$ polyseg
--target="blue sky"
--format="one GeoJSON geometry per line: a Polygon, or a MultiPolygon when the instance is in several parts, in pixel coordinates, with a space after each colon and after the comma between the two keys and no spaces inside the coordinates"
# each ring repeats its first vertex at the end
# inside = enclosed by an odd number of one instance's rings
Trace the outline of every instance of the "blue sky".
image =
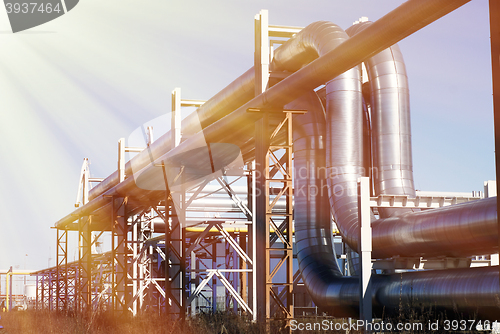
{"type": "MultiPolygon", "coordinates": [[[[7,15],[0,9],[0,87],[2,102],[0,106],[0,176],[0,269],[16,266],[40,269],[55,263],[55,231],[50,229],[58,219],[71,212],[75,201],[80,167],[84,157],[90,158],[93,177],[104,177],[116,170],[117,142],[143,123],[170,111],[170,92],[180,86],[184,98],[208,99],[253,65],[253,17],[261,9],[269,9],[270,24],[304,26],[319,20],[331,21],[346,29],[362,15],[374,21],[399,5],[402,1],[345,0],[303,1],[165,1],[85,0],[63,17],[23,33],[11,34],[7,15]]],[[[482,190],[482,182],[494,178],[494,147],[488,5],[487,0],[474,0],[461,8],[400,42],[409,77],[411,101],[415,187],[421,190],[452,191],[482,190]]]]}

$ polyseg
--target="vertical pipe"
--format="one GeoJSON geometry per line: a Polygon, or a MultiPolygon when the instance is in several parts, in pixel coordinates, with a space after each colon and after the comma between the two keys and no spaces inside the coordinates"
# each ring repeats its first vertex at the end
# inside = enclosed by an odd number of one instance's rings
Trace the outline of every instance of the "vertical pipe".
{"type": "MultiPolygon", "coordinates": [[[[256,122],[255,129],[255,147],[256,157],[255,161],[257,170],[256,180],[257,194],[255,205],[256,212],[255,227],[255,235],[254,233],[256,256],[253,261],[257,261],[264,265],[259,267],[253,267],[256,272],[256,278],[255,282],[257,309],[253,309],[257,314],[257,320],[263,324],[266,320],[267,308],[269,307],[267,299],[267,284],[266,275],[270,260],[266,258],[266,241],[269,237],[266,234],[266,214],[267,206],[265,193],[266,189],[265,170],[269,141],[267,132],[269,120],[267,114],[264,114],[262,118],[256,122]]],[[[269,73],[269,52],[268,29],[268,10],[262,10],[255,16],[255,48],[254,59],[255,81],[255,96],[258,96],[266,90],[269,73]]]]}
{"type": "Polygon", "coordinates": [[[89,173],[90,175],[89,169],[89,165],[88,158],[85,158],[85,166],[83,178],[83,192],[82,197],[83,201],[82,204],[84,205],[88,203],[89,201],[89,194],[90,190],[89,183],[89,173]]]}
{"type": "Polygon", "coordinates": [[[6,277],[6,305],[7,311],[10,311],[11,293],[11,289],[10,274],[12,271],[12,267],[9,268],[11,269],[7,272],[6,277]]]}
{"type": "MultiPolygon", "coordinates": [[[[181,305],[180,314],[180,318],[182,326],[184,326],[186,318],[187,306],[187,284],[186,267],[187,255],[185,251],[187,249],[186,244],[186,229],[182,226],[181,222],[178,217],[177,222],[178,220],[179,237],[180,241],[179,243],[181,254],[180,264],[179,268],[180,272],[178,276],[179,276],[180,280],[180,297],[181,305]]],[[[184,194],[182,198],[182,203],[185,203],[185,199],[184,194]]],[[[184,210],[182,210],[181,213],[183,215],[183,219],[185,219],[184,210]]]]}
{"type": "Polygon", "coordinates": [[[287,156],[286,167],[287,181],[283,186],[288,188],[285,194],[286,206],[286,217],[285,219],[287,223],[286,230],[286,239],[289,245],[283,247],[288,249],[285,256],[287,257],[286,264],[287,275],[285,283],[287,284],[285,288],[287,291],[285,308],[286,307],[288,315],[286,316],[287,320],[287,325],[289,325],[291,320],[294,318],[294,302],[293,298],[294,286],[294,271],[293,266],[294,258],[293,243],[294,239],[293,232],[294,227],[293,224],[293,212],[294,208],[293,203],[293,178],[295,177],[293,169],[293,163],[292,159],[293,151],[293,113],[286,113],[287,123],[287,142],[288,148],[284,149],[287,156]]]}
{"type": "Polygon", "coordinates": [[[124,138],[120,138],[118,144],[118,166],[119,182],[123,182],[125,179],[125,140],[124,138]]]}
{"type": "MultiPolygon", "coordinates": [[[[143,251],[146,246],[144,233],[146,226],[142,215],[139,219],[140,234],[139,237],[140,241],[140,245],[141,245],[139,250],[141,254],[139,259],[140,261],[140,265],[138,265],[139,273],[139,290],[142,291],[140,295],[139,302],[139,310],[143,310],[144,300],[144,295],[146,291],[144,289],[144,282],[145,282],[144,278],[145,264],[147,256],[143,251]]],[[[151,236],[151,234],[148,235],[151,236]]]]}
{"type": "MultiPolygon", "coordinates": [[[[500,180],[500,2],[497,0],[490,0],[489,3],[490,23],[491,45],[492,72],[493,92],[494,123],[495,139],[495,151],[496,177],[497,181],[500,180]]],[[[500,202],[497,196],[497,212],[500,212],[500,202]]],[[[500,194],[500,182],[497,182],[497,194],[500,194]]],[[[500,236],[500,223],[498,223],[498,233],[500,236]]]]}
{"type": "Polygon", "coordinates": [[[250,182],[251,192],[251,199],[252,221],[250,232],[250,243],[249,247],[252,258],[252,267],[250,291],[252,292],[251,297],[250,295],[253,314],[252,321],[257,321],[257,258],[256,248],[257,222],[257,212],[256,208],[257,194],[256,177],[257,173],[256,168],[256,161],[254,160],[251,166],[251,178],[250,182]]]}
{"type": "Polygon", "coordinates": [[[68,311],[69,301],[69,296],[68,292],[69,288],[69,281],[68,258],[68,232],[69,231],[65,230],[64,251],[64,301],[65,299],[64,306],[64,311],[68,311]]]}
{"type": "MultiPolygon", "coordinates": [[[[415,196],[414,182],[413,180],[409,93],[407,74],[402,54],[397,44],[384,50],[365,61],[366,68],[369,80],[369,96],[365,96],[369,101],[371,108],[371,128],[370,135],[372,143],[364,146],[373,150],[373,168],[368,168],[374,184],[374,191],[376,196],[386,194],[415,196]]],[[[409,209],[397,209],[379,208],[379,216],[383,218],[413,210],[409,209]]],[[[351,36],[355,35],[372,24],[372,22],[362,22],[352,26],[345,31],[351,36]]],[[[371,163],[372,159],[364,161],[371,163]]]]}
{"type": "MultiPolygon", "coordinates": [[[[359,67],[355,67],[327,83],[326,88],[327,93],[326,100],[326,166],[328,173],[327,181],[330,189],[329,195],[331,207],[340,230],[348,245],[354,250],[358,251],[358,227],[357,179],[364,175],[363,148],[363,117],[360,72],[359,67]]],[[[342,30],[340,33],[345,40],[349,37],[342,30]]]]}
{"type": "MultiPolygon", "coordinates": [[[[269,266],[269,259],[267,259],[266,244],[268,237],[266,234],[266,214],[267,206],[265,193],[266,191],[265,169],[269,142],[267,131],[269,122],[267,113],[262,118],[256,122],[255,129],[256,174],[256,187],[257,193],[255,205],[256,212],[255,227],[255,246],[256,256],[252,261],[264,264],[258,267],[254,266],[256,277],[255,283],[257,308],[253,311],[257,313],[257,320],[261,323],[265,323],[268,305],[267,296],[267,269],[269,266]]],[[[255,80],[255,96],[258,96],[266,90],[269,73],[269,53],[268,30],[268,10],[262,10],[255,16],[255,51],[254,58],[255,80]]]]}
{"type": "Polygon", "coordinates": [[[268,37],[269,35],[268,31],[269,27],[268,20],[268,10],[261,10],[260,13],[255,16],[255,52],[254,56],[255,84],[255,96],[259,95],[266,90],[269,77],[269,44],[268,37]]]}

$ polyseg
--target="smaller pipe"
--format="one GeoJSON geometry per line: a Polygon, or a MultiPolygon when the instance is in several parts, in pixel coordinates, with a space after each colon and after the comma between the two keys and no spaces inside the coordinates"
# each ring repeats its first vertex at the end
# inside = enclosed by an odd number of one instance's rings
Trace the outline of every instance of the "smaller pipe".
{"type": "Polygon", "coordinates": [[[5,272],[0,272],[0,274],[5,274],[6,276],[6,310],[10,312],[10,304],[12,300],[12,290],[10,285],[11,283],[11,276],[16,275],[31,275],[31,272],[26,271],[18,272],[12,272],[12,268],[10,268],[9,271],[5,272]]]}

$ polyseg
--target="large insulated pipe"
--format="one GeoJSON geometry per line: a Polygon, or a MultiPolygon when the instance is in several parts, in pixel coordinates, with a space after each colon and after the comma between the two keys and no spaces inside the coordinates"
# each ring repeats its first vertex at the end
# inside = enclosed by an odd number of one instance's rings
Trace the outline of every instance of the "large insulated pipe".
{"type": "MultiPolygon", "coordinates": [[[[391,253],[404,252],[404,250],[401,250],[402,246],[397,249],[399,250],[394,250],[394,243],[385,244],[385,240],[392,239],[390,235],[395,235],[400,236],[408,231],[411,224],[407,224],[400,233],[391,234],[395,228],[393,225],[398,225],[398,221],[393,224],[387,224],[382,228],[378,230],[374,228],[374,245],[380,244],[383,246],[391,246],[388,248],[392,250],[390,254],[382,250],[385,247],[381,247],[381,254],[376,253],[378,249],[374,250],[377,257],[383,257],[395,255],[391,253]],[[381,237],[379,238],[375,236],[380,232],[376,231],[380,231],[381,237]]],[[[245,119],[245,109],[251,104],[248,104],[236,112],[243,113],[239,119],[233,116],[234,113],[217,122],[214,126],[207,128],[205,132],[208,138],[214,139],[214,141],[219,140],[228,140],[229,134],[221,136],[216,136],[210,135],[215,132],[210,130],[214,128],[217,129],[220,123],[228,122],[228,120],[235,119],[234,123],[230,123],[232,129],[242,128],[242,120],[245,119]]],[[[487,242],[475,242],[475,245],[481,245],[481,247],[492,247],[491,236],[495,237],[496,235],[487,231],[491,231],[489,222],[487,226],[481,225],[483,220],[480,214],[470,214],[468,210],[466,215],[471,215],[475,217],[476,224],[472,226],[477,226],[477,230],[486,235],[489,235],[487,242]]],[[[134,193],[138,194],[142,192],[133,185],[128,179],[127,183],[106,195],[113,195],[122,196],[129,195],[134,193]]],[[[78,209],[74,214],[80,214],[85,215],[96,209],[109,203],[109,199],[102,197],[99,202],[95,202],[91,203],[92,206],[83,207],[78,209]]],[[[352,233],[343,233],[346,235],[351,237],[351,246],[356,249],[357,244],[354,225],[351,226],[352,233]]],[[[420,226],[412,228],[415,234],[411,239],[417,241],[422,240],[420,230],[422,229],[420,226]]],[[[59,222],[58,221],[57,226],[61,226],[73,220],[75,216],[71,215],[64,218],[59,222]]],[[[469,227],[466,219],[461,219],[460,224],[456,227],[459,227],[461,231],[466,231],[469,227]]],[[[446,244],[447,249],[452,251],[458,249],[452,240],[446,244]]],[[[243,138],[249,138],[238,134],[237,138],[233,137],[232,141],[238,143],[236,139],[243,138]]],[[[472,246],[470,249],[471,254],[477,253],[472,246]]],[[[434,236],[434,233],[431,228],[427,233],[434,236]]],[[[276,91],[277,87],[273,87],[267,92],[276,91]]],[[[291,78],[289,77],[282,82],[282,84],[289,81],[291,78]]],[[[494,220],[493,214],[488,220],[490,222],[494,220]]],[[[430,217],[430,224],[432,224],[432,217],[430,217]]],[[[422,250],[416,250],[419,254],[422,250]]],[[[413,247],[410,251],[415,251],[413,247]]],[[[467,239],[463,238],[461,239],[464,241],[467,239]]],[[[435,241],[435,243],[439,243],[439,241],[435,241]]],[[[458,214],[463,217],[463,214],[458,214]]],[[[416,246],[419,244],[416,241],[416,246]]],[[[308,67],[306,65],[305,71],[308,67]]],[[[461,248],[465,250],[467,248],[461,248]]]]}
{"type": "MultiPolygon", "coordinates": [[[[341,74],[326,84],[326,141],[327,145],[326,160],[328,188],[330,189],[330,201],[336,221],[345,240],[349,245],[353,245],[357,239],[357,181],[360,176],[364,176],[363,145],[363,116],[360,72],[358,66],[341,74]]],[[[334,49],[348,39],[348,35],[338,26],[329,22],[317,22],[308,26],[295,38],[278,49],[273,60],[273,66],[290,71],[294,71],[300,67],[301,62],[316,57],[321,56],[334,49]]]]}
{"type": "Polygon", "coordinates": [[[418,212],[408,212],[401,215],[378,220],[372,222],[373,258],[385,258],[397,255],[406,256],[441,256],[462,257],[481,254],[489,254],[498,251],[498,235],[495,231],[497,223],[496,197],[492,197],[437,209],[418,212]]]}
{"type": "MultiPolygon", "coordinates": [[[[252,67],[247,71],[197,109],[196,112],[189,115],[182,120],[182,134],[185,138],[193,135],[202,129],[217,120],[225,116],[243,104],[255,97],[254,68],[252,67]]],[[[132,158],[133,160],[126,163],[125,170],[125,175],[133,175],[132,165],[136,169],[140,169],[151,164],[151,156],[157,157],[162,155],[165,151],[171,149],[171,134],[170,131],[160,137],[155,141],[146,149],[132,158]]],[[[116,171],[90,190],[89,195],[90,200],[102,194],[119,183],[119,178],[118,171],[116,171]]]]}
{"type": "MultiPolygon", "coordinates": [[[[332,250],[330,218],[325,189],[326,178],[323,173],[325,164],[325,117],[321,102],[310,94],[285,107],[292,109],[307,109],[308,113],[294,118],[294,156],[296,169],[295,182],[295,232],[298,262],[305,285],[316,304],[330,310],[335,316],[356,316],[358,311],[359,295],[359,280],[353,277],[343,277],[339,269],[332,250]]],[[[451,311],[455,310],[498,314],[495,296],[498,292],[498,278],[494,269],[481,270],[455,270],[443,272],[409,273],[386,276],[374,276],[373,303],[378,314],[384,310],[389,313],[410,306],[424,307],[428,310],[438,307],[451,311]]],[[[485,230],[491,231],[496,225],[495,198],[437,211],[429,211],[419,215],[433,217],[435,223],[421,224],[417,221],[405,222],[405,217],[393,218],[393,227],[400,226],[399,232],[385,230],[386,237],[374,238],[380,242],[374,244],[374,249],[387,250],[386,244],[398,243],[398,251],[409,248],[408,256],[415,256],[413,243],[420,243],[423,239],[408,238],[403,232],[423,226],[438,228],[427,232],[425,239],[430,251],[439,249],[439,240],[447,239],[451,242],[463,242],[483,244],[484,240],[479,240],[475,237],[482,234],[481,238],[492,238],[485,230]],[[471,236],[467,229],[474,226],[474,222],[482,224],[490,224],[489,228],[473,227],[471,236]],[[457,230],[453,225],[460,225],[460,221],[468,223],[462,225],[462,233],[448,233],[457,230]],[[439,222],[444,222],[446,218],[449,228],[439,228],[439,222]],[[475,219],[470,216],[484,212],[475,219]],[[388,240],[391,235],[394,240],[388,240]]],[[[358,78],[353,77],[354,85],[343,78],[334,80],[333,93],[327,90],[327,102],[341,105],[336,111],[343,108],[352,113],[352,101],[358,98],[358,78]],[[346,105],[342,105],[341,97],[335,95],[335,90],[348,94],[352,87],[357,88],[352,94],[346,105]]],[[[341,154],[345,154],[345,146],[342,142],[346,136],[346,132],[341,129],[333,130],[344,135],[327,143],[332,147],[332,155],[336,154],[340,144],[341,154]]],[[[346,121],[336,121],[326,127],[330,132],[336,123],[346,126],[346,121]]],[[[362,145],[359,130],[355,132],[357,147],[362,145]]],[[[357,211],[356,195],[349,203],[355,202],[354,208],[347,212],[357,211]]],[[[449,249],[462,249],[464,245],[457,247],[450,245],[449,249]]],[[[380,97],[380,104],[385,105],[384,96],[380,97]]],[[[393,99],[393,94],[388,94],[385,99],[393,99]]],[[[357,155],[358,159],[350,160],[362,165],[357,155]]],[[[492,245],[495,240],[489,240],[486,244],[492,245]]],[[[389,218],[380,222],[390,222],[389,218]]],[[[372,70],[379,68],[374,64],[372,70]]],[[[304,46],[308,43],[296,43],[304,46]]],[[[395,106],[396,112],[401,108],[395,106]]],[[[351,170],[348,165],[345,170],[351,170]]],[[[357,221],[353,225],[357,228],[357,221]]]]}
{"type": "MultiPolygon", "coordinates": [[[[454,216],[461,216],[470,215],[474,221],[472,225],[491,237],[485,238],[479,241],[486,241],[483,243],[474,241],[475,246],[467,248],[461,248],[447,242],[442,246],[447,248],[441,250],[441,253],[454,252],[458,248],[462,252],[462,256],[466,256],[476,254],[484,251],[484,248],[488,248],[492,252],[496,247],[496,242],[492,240],[497,237],[491,223],[495,218],[489,215],[486,220],[480,220],[483,213],[480,208],[477,207],[473,204],[466,205],[448,210],[456,210],[454,216]]],[[[350,205],[345,206],[341,213],[345,214],[350,219],[343,220],[340,222],[343,233],[352,248],[357,249],[357,221],[356,217],[357,205],[354,205],[353,197],[343,198],[338,200],[339,205],[344,205],[343,201],[345,202],[350,201],[350,205]]],[[[432,234],[431,226],[433,223],[435,215],[439,215],[439,212],[435,212],[431,214],[416,215],[413,219],[417,219],[421,221],[423,225],[412,228],[415,233],[411,236],[411,240],[417,240],[421,242],[419,249],[412,248],[411,251],[417,253],[426,252],[428,244],[418,233],[425,226],[429,226],[429,233],[432,234]]],[[[349,193],[349,189],[354,194],[355,185],[354,187],[355,178],[351,177],[348,181],[350,186],[346,187],[342,187],[342,184],[336,182],[342,178],[336,176],[333,185],[334,186],[339,185],[338,189],[340,192],[343,188],[344,193],[349,193]]],[[[310,41],[314,38],[306,38],[304,43],[293,42],[299,47],[298,53],[302,59],[309,59],[312,57],[304,55],[305,50],[311,45],[310,41]]],[[[286,79],[275,86],[271,87],[264,95],[273,95],[274,89],[278,89],[282,85],[288,84],[293,79],[303,77],[297,75],[303,71],[299,71],[286,79]]],[[[402,247],[392,254],[382,251],[378,253],[378,250],[374,248],[374,256],[383,258],[388,256],[397,255],[397,252],[405,252],[402,247]]],[[[398,229],[398,222],[396,221],[385,221],[384,228],[380,230],[383,231],[398,229]]],[[[376,230],[374,228],[374,247],[377,242],[383,246],[385,241],[392,241],[387,236],[387,233],[383,232],[386,236],[377,238],[376,230]]],[[[335,49],[335,51],[340,51],[343,47],[366,33],[367,29],[354,36],[335,49]]],[[[232,117],[237,115],[237,112],[230,115],[226,118],[213,125],[217,127],[224,128],[224,125],[230,123],[232,117]]],[[[412,229],[406,224],[404,224],[399,228],[400,233],[394,234],[400,236],[412,229]]],[[[462,231],[467,229],[468,221],[462,218],[460,221],[458,229],[462,231]]],[[[321,57],[304,68],[305,69],[313,68],[313,66],[327,57],[321,57]]],[[[284,57],[287,61],[282,61],[283,64],[292,64],[292,66],[297,66],[296,63],[284,57]]],[[[289,87],[295,83],[291,83],[288,87],[290,88],[288,91],[288,96],[293,95],[294,89],[289,87]]],[[[304,83],[301,87],[307,87],[309,77],[301,81],[304,83]]],[[[361,174],[355,171],[353,173],[346,167],[345,171],[352,173],[351,175],[361,174]]],[[[439,252],[434,252],[429,255],[439,255],[439,252]]],[[[286,53],[284,54],[290,58],[292,53],[286,53]]],[[[266,97],[266,101],[271,101],[272,99],[266,97]]],[[[321,76],[319,69],[317,78],[321,76]]],[[[303,34],[299,34],[296,39],[298,39],[303,34]]],[[[276,98],[285,98],[285,96],[279,96],[276,98]]],[[[355,53],[351,54],[351,56],[356,57],[355,53]]],[[[346,119],[351,115],[345,115],[346,119]]],[[[338,166],[332,165],[332,169],[338,166]]],[[[375,24],[368,28],[373,28],[375,24]]],[[[391,248],[395,244],[390,244],[391,248]]],[[[335,202],[335,198],[331,201],[335,202]]]]}
{"type": "MultiPolygon", "coordinates": [[[[402,54],[397,44],[382,51],[364,62],[368,75],[369,83],[371,114],[371,132],[373,155],[373,167],[370,171],[374,185],[375,196],[387,194],[396,195],[407,195],[415,198],[415,191],[413,178],[409,90],[407,74],[402,54]]],[[[346,31],[350,37],[372,24],[371,22],[364,22],[353,25],[346,31]]],[[[379,208],[380,217],[383,218],[411,210],[379,208]]]]}
{"type": "Polygon", "coordinates": [[[356,314],[356,310],[349,307],[345,310],[340,294],[342,290],[342,282],[352,281],[355,285],[356,278],[344,278],[339,269],[333,250],[330,209],[325,169],[326,151],[325,141],[326,137],[324,109],[321,102],[313,91],[286,106],[291,109],[307,109],[308,113],[294,117],[293,138],[294,162],[295,166],[294,185],[294,213],[295,241],[297,249],[297,258],[302,278],[308,291],[316,305],[333,310],[336,316],[350,316],[356,314]]]}
{"type": "MultiPolygon", "coordinates": [[[[331,232],[327,215],[321,214],[328,210],[320,207],[324,200],[324,194],[317,190],[323,188],[324,179],[314,171],[322,170],[325,156],[318,144],[324,136],[318,99],[312,101],[304,97],[303,101],[291,104],[287,108],[299,108],[309,110],[309,115],[300,116],[295,123],[306,125],[294,132],[295,164],[297,171],[295,186],[295,222],[299,264],[304,281],[308,290],[317,304],[328,309],[338,316],[356,315],[359,299],[359,281],[351,277],[342,277],[332,253],[331,232]],[[315,189],[316,196],[311,196],[309,189],[315,189]],[[307,132],[313,129],[318,132],[307,132]]],[[[360,88],[359,77],[355,73],[351,77],[344,75],[327,83],[327,137],[330,154],[327,153],[328,173],[331,188],[340,185],[338,195],[333,190],[333,211],[338,214],[337,221],[343,229],[347,220],[349,236],[357,242],[357,206],[356,185],[357,177],[362,175],[362,154],[352,155],[353,147],[356,153],[362,152],[362,134],[352,123],[362,124],[361,117],[357,112],[360,108],[360,88]],[[328,136],[328,130],[336,135],[328,136]]],[[[377,311],[393,312],[402,306],[417,305],[432,308],[436,306],[450,310],[457,309],[475,311],[498,311],[495,299],[492,295],[484,299],[470,298],[471,296],[498,291],[498,279],[492,270],[484,272],[460,270],[449,272],[435,272],[422,274],[410,274],[374,277],[374,304],[377,311]],[[474,280],[480,276],[483,280],[478,284],[474,280]]],[[[451,212],[450,222],[456,221],[453,212],[465,212],[464,206],[425,214],[434,218],[451,212]]],[[[399,111],[398,99],[396,108],[388,113],[398,119],[400,114],[409,118],[409,110],[399,111]]],[[[397,192],[404,186],[400,182],[395,187],[397,192]]],[[[393,234],[396,238],[407,239],[397,233],[393,234]]],[[[304,58],[304,48],[297,52],[304,58]]],[[[379,136],[383,134],[384,126],[380,126],[379,136]]],[[[385,97],[386,102],[394,98],[390,95],[385,97]]],[[[296,45],[310,45],[299,41],[296,45]]],[[[383,96],[378,103],[384,104],[383,96]]],[[[476,213],[485,211],[479,208],[476,213]]],[[[409,168],[411,172],[411,153],[409,168]]],[[[388,139],[389,144],[395,140],[388,139]]],[[[338,31],[335,27],[329,27],[338,31]]],[[[487,204],[484,200],[481,204],[487,204]]]]}
{"type": "MultiPolygon", "coordinates": [[[[246,111],[250,107],[282,106],[304,93],[341,74],[364,60],[390,46],[396,42],[462,5],[468,1],[439,0],[439,1],[428,0],[422,1],[412,0],[405,3],[335,49],[296,72],[227,116],[221,119],[204,129],[204,135],[209,142],[238,142],[242,135],[237,131],[228,132],[227,128],[233,130],[245,127],[246,120],[252,120],[246,111]]],[[[75,217],[87,215],[109,203],[109,196],[123,196],[129,194],[135,186],[133,178],[128,178],[122,184],[115,186],[69,215],[57,222],[56,226],[61,228],[74,221],[75,217]]],[[[192,138],[157,160],[162,160],[189,147],[189,141],[193,141],[197,138],[192,138]]],[[[169,146],[161,147],[165,152],[169,150],[169,146]]]]}
{"type": "MultiPolygon", "coordinates": [[[[374,257],[383,258],[395,255],[408,256],[468,256],[472,250],[477,254],[492,252],[491,246],[498,238],[496,234],[491,232],[496,224],[495,198],[415,215],[403,213],[413,210],[397,209],[378,209],[382,218],[394,215],[404,215],[399,218],[373,222],[373,235],[374,257]]],[[[370,79],[373,161],[372,174],[374,179],[375,195],[387,194],[415,196],[412,168],[411,137],[408,81],[402,55],[396,44],[364,62],[370,79]]],[[[349,35],[354,35],[369,26],[372,22],[364,22],[350,27],[347,31],[349,35]]]]}
{"type": "MultiPolygon", "coordinates": [[[[347,244],[353,245],[357,239],[357,181],[359,177],[364,176],[363,145],[363,116],[361,86],[359,65],[329,81],[326,85],[326,155],[327,179],[330,197],[330,204],[341,233],[347,244]]],[[[326,54],[348,39],[348,35],[338,26],[329,22],[316,22],[303,29],[300,34],[277,50],[272,66],[294,72],[299,67],[303,61],[326,54]]]]}
{"type": "MultiPolygon", "coordinates": [[[[459,208],[454,215],[461,217],[455,223],[451,233],[447,233],[444,227],[437,230],[442,232],[437,233],[432,227],[437,216],[433,214],[423,214],[413,219],[419,219],[421,224],[414,225],[411,217],[407,218],[407,223],[402,224],[399,220],[390,220],[383,222],[377,222],[373,225],[381,228],[374,228],[374,256],[381,258],[404,253],[415,253],[419,254],[432,251],[431,255],[437,255],[456,252],[457,248],[464,255],[490,252],[483,250],[494,248],[496,243],[493,239],[497,238],[496,233],[491,233],[496,214],[490,210],[483,211],[483,207],[470,204],[459,208]],[[409,240],[413,241],[413,246],[409,248],[400,242],[402,236],[407,236],[409,240]],[[472,227],[479,238],[467,238],[467,231],[472,227]],[[464,236],[459,240],[449,239],[449,235],[458,235],[464,236]],[[473,246],[471,247],[457,247],[457,241],[462,246],[473,246]],[[468,216],[473,218],[471,225],[468,216]],[[489,212],[485,218],[484,212],[489,212]],[[472,205],[477,208],[471,210],[472,205]],[[439,244],[441,248],[434,246],[439,244]]],[[[247,133],[245,137],[236,131],[237,135],[233,137],[228,133],[223,131],[219,132],[216,131],[220,123],[230,122],[231,126],[227,128],[236,129],[243,127],[246,114],[246,108],[252,105],[248,104],[236,112],[219,121],[206,129],[205,134],[214,141],[221,140],[227,141],[231,138],[231,142],[242,144],[236,140],[252,137],[247,133]],[[233,114],[241,113],[239,118],[235,118],[233,114]]],[[[127,183],[108,194],[122,196],[142,193],[127,179],[127,183]]],[[[355,250],[357,246],[357,240],[355,224],[351,224],[350,229],[342,229],[355,250]]],[[[100,208],[110,201],[104,196],[100,201],[91,203],[94,208],[100,208]]],[[[75,213],[84,215],[89,213],[93,210],[89,206],[80,208],[75,213]]],[[[74,215],[62,219],[56,226],[61,226],[73,220],[74,215]]],[[[267,92],[276,91],[277,87],[273,87],[267,92]]],[[[290,76],[281,83],[288,82],[290,76]]],[[[252,127],[252,124],[246,126],[252,127]]]]}

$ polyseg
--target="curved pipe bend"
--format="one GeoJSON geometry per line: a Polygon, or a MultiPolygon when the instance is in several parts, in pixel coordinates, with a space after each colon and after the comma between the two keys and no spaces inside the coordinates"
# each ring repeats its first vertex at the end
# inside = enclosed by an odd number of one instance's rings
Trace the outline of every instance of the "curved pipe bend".
{"type": "MultiPolygon", "coordinates": [[[[357,277],[346,277],[342,276],[333,252],[330,210],[327,196],[319,191],[326,184],[326,176],[324,170],[326,156],[324,143],[325,133],[325,119],[322,105],[315,93],[311,92],[287,106],[287,108],[307,109],[309,113],[294,117],[294,155],[297,173],[295,180],[295,239],[297,250],[297,259],[304,283],[315,303],[337,317],[354,317],[358,316],[359,291],[359,282],[357,277]]],[[[374,313],[379,316],[397,311],[401,307],[423,307],[428,310],[446,309],[450,317],[454,316],[450,311],[456,310],[484,316],[498,316],[497,299],[500,293],[497,267],[484,268],[413,272],[389,275],[374,275],[372,296],[374,313]]],[[[477,205],[485,202],[476,200],[477,205]]]]}
{"type": "MultiPolygon", "coordinates": [[[[382,219],[376,220],[372,217],[373,225],[373,258],[385,258],[396,256],[459,256],[464,257],[495,252],[498,248],[498,237],[496,223],[496,201],[491,199],[427,212],[412,212],[408,209],[393,209],[381,210],[382,219]],[[400,220],[395,217],[402,214],[400,220]]],[[[399,49],[396,45],[383,51],[366,61],[371,86],[373,166],[376,195],[389,194],[415,196],[413,183],[409,100],[408,83],[404,63],[399,49]]],[[[338,227],[346,243],[354,250],[358,250],[358,224],[357,179],[366,174],[363,150],[363,119],[361,82],[358,69],[354,68],[326,83],[326,167],[331,209],[338,227]]],[[[304,47],[321,55],[322,49],[311,46],[312,42],[331,47],[349,37],[337,26],[323,22],[311,25],[311,32],[304,29],[304,35],[298,34],[290,44],[301,46],[297,53],[304,59],[304,47]],[[316,39],[308,35],[312,32],[320,32],[316,39]],[[332,38],[333,42],[328,43],[321,38],[332,38]]],[[[353,34],[368,27],[370,22],[352,27],[353,34]]],[[[285,54],[291,54],[290,47],[287,42],[285,54]]],[[[289,56],[285,63],[292,63],[289,56]]]]}
{"type": "MultiPolygon", "coordinates": [[[[330,197],[338,226],[344,231],[344,235],[356,248],[357,242],[357,198],[356,193],[357,177],[362,175],[362,117],[360,103],[360,78],[352,72],[327,83],[327,125],[319,98],[312,93],[288,105],[287,108],[308,109],[308,113],[294,118],[294,153],[295,165],[298,172],[295,181],[295,225],[298,263],[306,286],[316,304],[339,316],[356,316],[358,311],[359,293],[359,283],[357,277],[343,277],[339,269],[332,250],[329,210],[325,193],[316,189],[325,189],[325,182],[329,182],[329,188],[341,185],[352,189],[347,196],[343,193],[330,197]],[[319,173],[328,162],[327,175],[319,173]],[[323,142],[324,137],[330,150],[325,152],[323,142]],[[343,173],[332,174],[335,168],[343,173]],[[311,189],[315,189],[313,197],[311,189]]],[[[452,309],[458,305],[460,310],[487,311],[495,310],[495,296],[498,292],[498,279],[495,269],[488,268],[479,270],[438,271],[389,275],[377,275],[373,277],[373,304],[375,313],[395,311],[402,305],[414,305],[418,303],[428,307],[439,307],[452,309]],[[494,292],[482,300],[472,297],[478,295],[484,296],[486,292],[494,292]]],[[[451,242],[444,247],[449,250],[463,248],[451,244],[453,238],[443,230],[443,234],[436,233],[436,219],[444,222],[449,217],[448,227],[456,226],[455,230],[462,228],[462,235],[473,225],[486,227],[489,232],[496,226],[495,198],[442,209],[415,213],[402,210],[389,212],[388,216],[395,213],[402,215],[373,221],[374,241],[374,252],[377,257],[389,257],[396,254],[415,255],[415,251],[426,246],[425,254],[443,254],[442,240],[447,239],[451,242]],[[421,238],[408,238],[412,234],[420,233],[421,238]],[[429,247],[433,237],[435,247],[429,247]]],[[[406,98],[395,101],[390,112],[380,106],[376,113],[379,118],[386,117],[407,120],[399,123],[403,130],[381,139],[387,126],[382,121],[374,135],[373,141],[379,140],[378,149],[383,150],[383,144],[392,146],[397,154],[379,158],[378,167],[391,159],[407,160],[407,164],[400,164],[398,173],[382,173],[379,184],[393,184],[392,188],[375,187],[381,193],[394,192],[398,194],[414,194],[411,172],[411,144],[393,143],[404,137],[409,138],[409,111],[406,98]],[[402,177],[390,177],[395,174],[402,177]]],[[[386,105],[402,91],[407,95],[407,80],[398,80],[406,84],[406,88],[388,87],[376,82],[376,90],[395,88],[395,94],[381,94],[372,104],[386,105]]],[[[374,81],[381,77],[372,75],[381,72],[379,63],[394,61],[392,49],[379,56],[369,68],[374,81]]],[[[495,242],[495,236],[484,232],[482,243],[489,250],[495,242]]],[[[308,49],[317,52],[309,43],[293,42],[297,45],[308,45],[308,49]]],[[[297,53],[304,59],[308,59],[303,50],[297,53]]]]}
{"type": "MultiPolygon", "coordinates": [[[[316,304],[337,317],[354,317],[358,316],[359,291],[359,281],[357,277],[344,277],[339,269],[333,250],[330,210],[327,196],[319,191],[327,184],[324,169],[326,157],[324,144],[325,132],[325,119],[322,105],[315,93],[312,92],[286,106],[287,108],[307,109],[309,113],[294,117],[294,156],[297,173],[294,181],[295,193],[295,238],[299,268],[306,287],[316,304]]],[[[500,294],[500,287],[497,267],[483,268],[412,272],[389,275],[372,275],[372,300],[374,314],[379,316],[396,312],[401,308],[416,308],[428,310],[446,310],[451,318],[455,311],[495,318],[499,313],[497,298],[500,294]]],[[[487,205],[495,202],[495,197],[484,201],[475,201],[474,205],[487,205]]],[[[444,216],[448,216],[448,211],[453,207],[448,207],[441,211],[444,216]]],[[[389,218],[395,221],[402,221],[405,216],[389,218]]],[[[432,210],[421,213],[432,213],[432,210]]]]}

